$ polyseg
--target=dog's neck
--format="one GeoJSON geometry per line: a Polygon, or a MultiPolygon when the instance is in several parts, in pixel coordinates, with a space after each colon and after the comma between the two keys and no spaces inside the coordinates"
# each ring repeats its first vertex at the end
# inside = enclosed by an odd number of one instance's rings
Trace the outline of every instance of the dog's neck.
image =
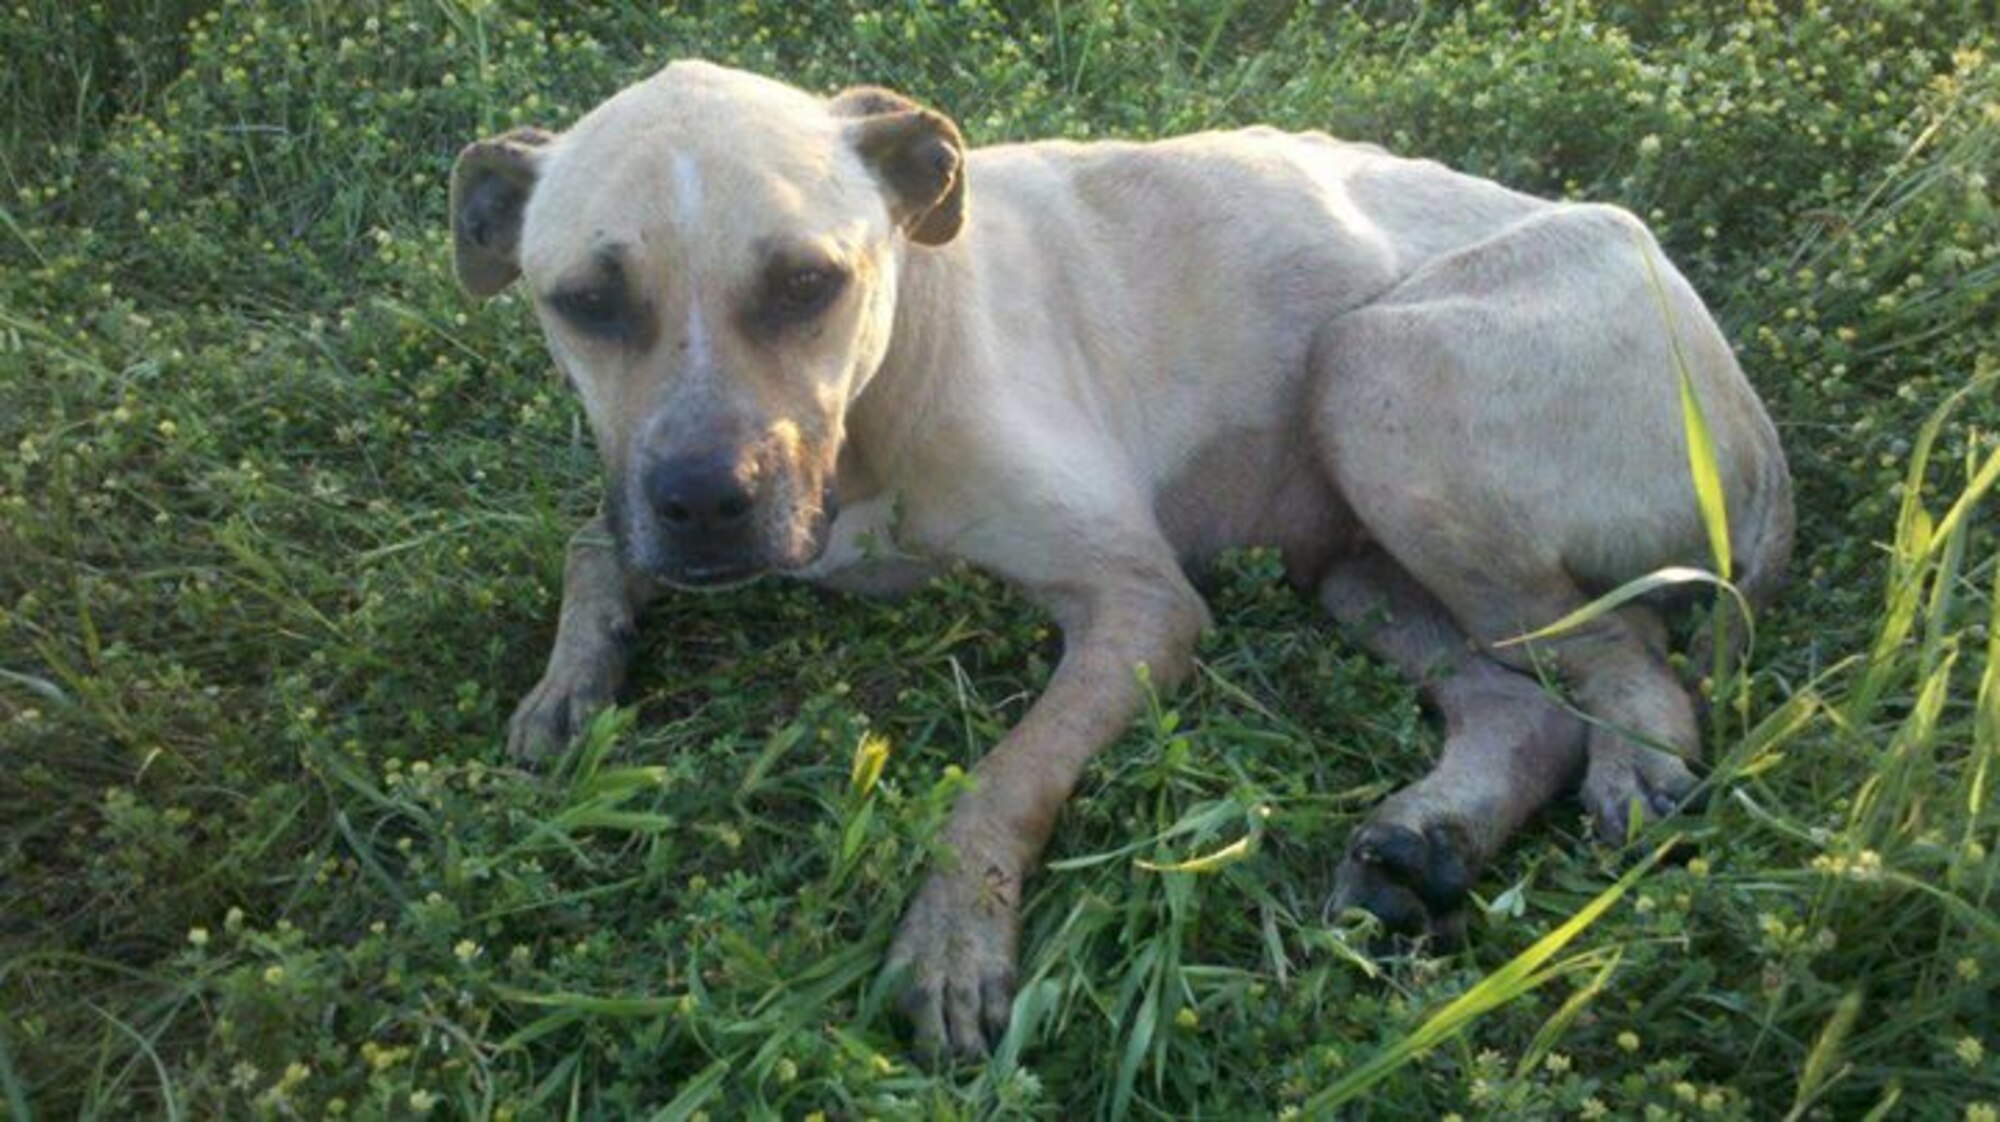
{"type": "Polygon", "coordinates": [[[961,311],[969,295],[968,242],[976,235],[969,225],[959,239],[937,248],[905,247],[899,265],[898,299],[889,346],[879,369],[847,413],[847,437],[839,463],[839,492],[843,505],[899,489],[899,480],[913,469],[912,452],[935,445],[941,409],[977,354],[975,342],[967,339],[961,311]]]}

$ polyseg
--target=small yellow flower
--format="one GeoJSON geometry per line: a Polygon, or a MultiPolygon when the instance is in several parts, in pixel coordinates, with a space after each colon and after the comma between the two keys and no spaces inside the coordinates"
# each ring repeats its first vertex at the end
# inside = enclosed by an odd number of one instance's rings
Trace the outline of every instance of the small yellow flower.
{"type": "Polygon", "coordinates": [[[1184,1006],[1175,1014],[1175,1024],[1182,1030],[1193,1030],[1199,1026],[1199,1015],[1193,1008],[1184,1006]]]}
{"type": "Polygon", "coordinates": [[[1984,1059],[1984,1050],[1982,1041],[1975,1036],[1967,1035],[1959,1039],[1954,1046],[1954,1053],[1960,1061],[1968,1067],[1977,1068],[1984,1059]]]}
{"type": "Polygon", "coordinates": [[[197,926],[190,929],[187,934],[187,941],[192,945],[198,948],[205,947],[209,941],[210,936],[208,928],[197,926]]]}
{"type": "Polygon", "coordinates": [[[274,986],[281,984],[287,975],[283,966],[273,965],[266,968],[262,975],[265,983],[274,986]]]}
{"type": "Polygon", "coordinates": [[[420,1090],[411,1092],[408,1100],[410,1108],[419,1116],[428,1115],[438,1104],[441,1100],[441,1096],[432,1092],[420,1090]]]}
{"type": "Polygon", "coordinates": [[[1965,1122],[2000,1122],[2000,1107],[1996,1107],[1993,1103],[1981,1101],[1970,1104],[1966,1108],[1964,1116],[1965,1122]]]}
{"type": "Polygon", "coordinates": [[[1623,1051],[1630,1053],[1636,1053],[1641,1045],[1640,1036],[1631,1030],[1626,1030],[1619,1033],[1616,1039],[1617,1046],[1623,1051]]]}
{"type": "Polygon", "coordinates": [[[876,784],[883,770],[890,751],[889,741],[878,733],[869,732],[861,737],[854,754],[850,775],[851,791],[857,796],[866,796],[876,784]]]}
{"type": "Polygon", "coordinates": [[[480,954],[482,949],[479,944],[470,939],[462,939],[454,947],[454,954],[462,963],[469,963],[480,954]]]}

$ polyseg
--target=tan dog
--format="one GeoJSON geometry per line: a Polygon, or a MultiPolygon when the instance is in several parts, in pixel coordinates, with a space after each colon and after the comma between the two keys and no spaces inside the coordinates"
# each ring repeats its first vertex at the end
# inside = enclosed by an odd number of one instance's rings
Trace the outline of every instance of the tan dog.
{"type": "Polygon", "coordinates": [[[1706,558],[1677,405],[1676,348],[1712,424],[1743,587],[1762,600],[1781,578],[1793,530],[1789,479],[1773,428],[1705,308],[1636,218],[1612,207],[1553,203],[1370,146],[1255,128],[1140,144],[1039,143],[967,151],[950,120],[887,91],[859,89],[828,100],[749,74],[686,61],[617,94],[560,136],[523,130],[467,147],[452,183],[457,276],[484,297],[523,275],[553,356],[580,394],[609,476],[603,515],[571,544],[558,637],[545,677],[514,717],[512,748],[530,755],[558,745],[621,686],[635,616],[655,586],[712,587],[776,570],[861,589],[908,585],[928,558],[964,558],[1007,578],[1054,612],[1067,646],[1045,696],[982,762],[946,828],[956,860],[933,871],[912,902],[891,951],[920,1047],[974,1056],[996,1042],[1010,1015],[1020,893],[1086,760],[1123,730],[1142,700],[1137,664],[1163,686],[1184,677],[1208,612],[1185,574],[1231,546],[1277,546],[1293,580],[1423,685],[1447,722],[1444,755],[1434,774],[1393,798],[1351,842],[1336,895],[1413,934],[1453,932],[1471,876],[1525,817],[1575,781],[1605,837],[1622,840],[1634,816],[1666,814],[1693,788],[1697,730],[1689,695],[1668,668],[1652,611],[1636,607],[1535,648],[1593,719],[1586,728],[1525,675],[1527,651],[1494,646],[1650,569],[1706,558]]]}

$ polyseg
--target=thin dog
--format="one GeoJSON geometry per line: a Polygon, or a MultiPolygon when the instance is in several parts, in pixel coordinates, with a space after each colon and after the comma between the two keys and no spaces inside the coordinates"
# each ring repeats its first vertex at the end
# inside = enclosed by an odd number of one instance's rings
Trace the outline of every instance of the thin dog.
{"type": "Polygon", "coordinates": [[[1047,607],[1062,628],[1065,651],[1044,695],[983,760],[944,829],[951,854],[919,887],[889,952],[921,1050],[976,1057],[1005,1031],[1015,982],[1020,894],[1087,759],[1124,729],[1143,701],[1138,665],[1162,688],[1185,677],[1209,611],[1187,575],[1234,546],[1278,548],[1291,580],[1419,684],[1446,724],[1442,761],[1354,832],[1334,892],[1410,935],[1455,935],[1471,879],[1525,817],[1573,785],[1607,841],[1672,810],[1695,788],[1696,709],[1667,662],[1655,609],[1634,605],[1531,647],[1499,645],[1638,575],[1709,555],[1688,466],[1677,379],[1683,370],[1708,417],[1743,591],[1761,604],[1781,583],[1794,527],[1790,481],[1774,428],[1707,310],[1640,221],[1617,207],[1548,201],[1369,145],[1256,128],[1141,143],[1031,143],[969,150],[951,119],[880,88],[823,97],[741,71],[682,61],[610,98],[561,135],[523,129],[469,145],[451,184],[456,276],[480,298],[523,278],[552,355],[579,395],[607,473],[602,511],[570,545],[558,633],[545,675],[513,717],[511,749],[529,757],[557,748],[625,681],[636,615],[660,587],[711,588],[777,571],[865,592],[908,587],[937,559],[961,558],[1001,576],[1047,607]],[[1550,697],[1530,670],[1559,675],[1587,722],[1550,697]]]}

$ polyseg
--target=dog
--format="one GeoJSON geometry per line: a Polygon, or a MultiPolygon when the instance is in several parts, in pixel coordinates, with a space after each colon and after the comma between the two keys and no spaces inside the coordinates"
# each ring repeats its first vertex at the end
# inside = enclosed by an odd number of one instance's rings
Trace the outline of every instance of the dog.
{"type": "Polygon", "coordinates": [[[1764,604],[1782,581],[1794,531],[1790,480],[1774,427],[1702,301],[1634,216],[1611,206],[1548,201],[1370,145],[1256,127],[1142,143],[1028,143],[969,149],[952,119],[889,90],[861,87],[827,98],[739,70],[683,60],[616,94],[559,135],[524,128],[465,147],[450,180],[455,273],[464,290],[483,299],[522,278],[553,359],[579,396],[607,474],[603,507],[570,544],[558,630],[546,672],[510,722],[511,750],[530,757],[556,749],[622,686],[638,612],[659,590],[718,588],[776,572],[870,593],[907,588],[945,558],[983,566],[1048,608],[1065,645],[1046,692],[980,763],[943,829],[949,853],[917,888],[887,955],[921,1052],[976,1058],[1005,1032],[1015,985],[1020,895],[1088,758],[1125,729],[1153,687],[1185,679],[1209,612],[1188,575],[1237,546],[1280,550],[1289,580],[1419,685],[1446,729],[1440,763],[1357,828],[1336,871],[1334,898],[1415,937],[1458,935],[1471,879],[1528,815],[1573,787],[1608,842],[1674,809],[1696,789],[1696,707],[1667,660],[1658,611],[1637,603],[1529,645],[1507,642],[1644,573],[1709,557],[1678,396],[1683,375],[1707,416],[1742,592],[1764,604]],[[1554,699],[1536,674],[1560,677],[1574,704],[1554,699]]]}

